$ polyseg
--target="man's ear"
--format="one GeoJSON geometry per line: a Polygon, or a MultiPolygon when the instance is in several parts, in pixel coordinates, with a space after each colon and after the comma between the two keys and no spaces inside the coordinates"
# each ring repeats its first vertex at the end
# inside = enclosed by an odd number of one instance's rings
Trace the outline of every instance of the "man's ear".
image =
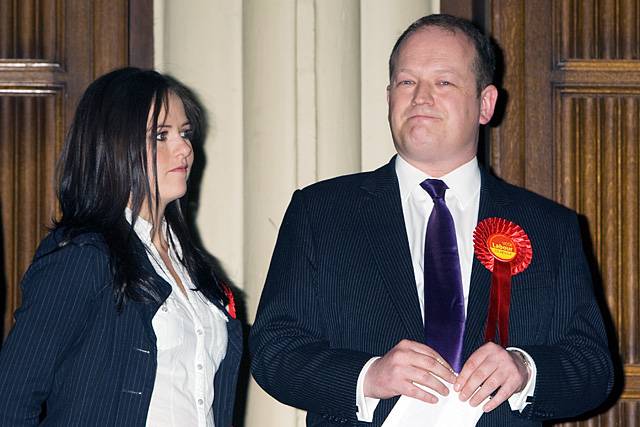
{"type": "Polygon", "coordinates": [[[495,107],[497,101],[498,93],[497,88],[493,85],[489,85],[481,92],[480,99],[480,108],[479,123],[483,125],[487,124],[491,119],[494,113],[495,107]]]}

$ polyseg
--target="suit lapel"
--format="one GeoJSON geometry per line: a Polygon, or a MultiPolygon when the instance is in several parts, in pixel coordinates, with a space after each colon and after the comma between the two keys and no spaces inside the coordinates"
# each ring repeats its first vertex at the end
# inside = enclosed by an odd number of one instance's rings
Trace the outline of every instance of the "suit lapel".
{"type": "MultiPolygon", "coordinates": [[[[463,360],[467,359],[474,350],[484,342],[485,325],[487,316],[491,281],[491,272],[484,267],[474,256],[472,266],[465,332],[463,347],[463,360]]],[[[478,218],[478,223],[486,218],[493,217],[508,218],[508,211],[509,200],[502,188],[501,182],[492,176],[481,167],[481,188],[478,218]]]]}
{"type": "Polygon", "coordinates": [[[395,156],[388,164],[377,170],[363,183],[362,187],[364,200],[360,211],[362,230],[370,247],[370,254],[383,279],[383,283],[392,302],[406,329],[409,338],[419,342],[423,341],[423,325],[419,305],[416,285],[413,270],[402,209],[399,188],[395,171],[395,156]]]}

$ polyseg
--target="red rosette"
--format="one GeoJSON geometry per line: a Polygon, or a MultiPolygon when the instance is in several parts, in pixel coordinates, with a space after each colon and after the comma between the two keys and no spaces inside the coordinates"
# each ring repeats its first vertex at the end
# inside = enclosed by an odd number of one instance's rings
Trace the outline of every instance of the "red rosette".
{"type": "Polygon", "coordinates": [[[511,269],[512,276],[522,272],[528,267],[532,259],[532,247],[529,238],[523,229],[518,225],[503,218],[491,217],[483,220],[477,225],[473,233],[474,249],[476,257],[488,270],[493,272],[496,256],[491,252],[489,244],[490,238],[495,235],[505,236],[512,240],[515,245],[515,257],[509,261],[511,269]]]}
{"type": "Polygon", "coordinates": [[[492,274],[489,305],[485,335],[485,341],[494,341],[496,334],[496,324],[498,329],[501,343],[506,347],[508,343],[509,316],[511,293],[511,277],[523,271],[530,265],[532,258],[532,247],[528,236],[520,226],[502,218],[492,217],[481,221],[476,227],[473,235],[475,256],[492,274]]]}

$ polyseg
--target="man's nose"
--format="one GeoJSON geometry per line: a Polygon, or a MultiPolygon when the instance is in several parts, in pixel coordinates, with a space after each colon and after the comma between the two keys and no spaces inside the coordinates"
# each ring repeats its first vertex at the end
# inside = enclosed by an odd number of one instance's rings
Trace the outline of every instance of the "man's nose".
{"type": "Polygon", "coordinates": [[[432,87],[426,83],[419,83],[416,87],[414,94],[413,103],[415,105],[420,105],[425,104],[432,105],[434,101],[433,96],[432,87]]]}

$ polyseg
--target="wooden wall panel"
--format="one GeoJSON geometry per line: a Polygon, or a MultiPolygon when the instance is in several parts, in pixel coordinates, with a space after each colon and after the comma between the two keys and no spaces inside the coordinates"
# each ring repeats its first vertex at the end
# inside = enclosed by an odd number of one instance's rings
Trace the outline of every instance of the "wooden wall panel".
{"type": "Polygon", "coordinates": [[[623,397],[640,395],[639,382],[635,370],[640,368],[638,361],[640,346],[638,325],[640,293],[638,286],[640,275],[640,204],[638,193],[640,178],[640,164],[638,123],[640,123],[640,87],[636,92],[601,96],[588,91],[584,92],[570,88],[557,89],[556,97],[557,113],[555,117],[555,126],[559,135],[556,146],[557,170],[555,198],[565,205],[577,210],[588,218],[590,235],[595,256],[598,261],[608,307],[618,333],[619,354],[626,363],[628,380],[623,397]]]}
{"type": "Polygon", "coordinates": [[[0,3],[0,57],[16,59],[39,59],[52,62],[59,58],[61,46],[61,31],[60,20],[56,19],[57,12],[63,4],[63,0],[23,0],[18,2],[5,0],[0,3]]]}
{"type": "Polygon", "coordinates": [[[554,89],[554,141],[556,161],[554,171],[554,198],[575,209],[586,217],[603,290],[616,334],[617,348],[624,372],[624,379],[619,378],[620,400],[608,413],[594,419],[610,425],[639,426],[638,403],[640,396],[639,332],[640,226],[640,154],[640,65],[639,59],[640,2],[627,0],[577,1],[553,2],[555,37],[551,56],[555,61],[550,84],[554,89]]]}
{"type": "MultiPolygon", "coordinates": [[[[503,84],[500,88],[499,98],[509,97],[509,110],[505,112],[510,116],[516,114],[520,115],[524,108],[526,99],[524,95],[526,90],[525,79],[514,78],[523,74],[525,63],[525,52],[517,48],[524,43],[525,38],[524,11],[525,6],[522,2],[509,0],[511,7],[505,9],[504,13],[495,16],[492,25],[495,32],[500,32],[505,51],[511,53],[503,58],[504,66],[503,84]]],[[[493,129],[491,137],[491,155],[490,160],[495,173],[512,183],[523,185],[526,178],[525,157],[523,152],[526,129],[526,123],[519,120],[503,120],[500,126],[493,129]]]]}
{"type": "Polygon", "coordinates": [[[93,47],[93,67],[94,75],[98,76],[120,66],[127,64],[129,55],[128,48],[129,41],[128,30],[129,23],[128,18],[129,9],[128,2],[123,1],[115,2],[112,0],[94,0],[93,4],[95,9],[94,13],[98,16],[109,16],[113,19],[103,19],[94,21],[95,26],[94,31],[95,35],[93,47]],[[104,36],[109,36],[117,33],[118,37],[106,40],[104,36]]]}
{"type": "Polygon", "coordinates": [[[615,341],[625,378],[618,378],[617,403],[605,413],[584,422],[562,425],[617,426],[640,426],[640,417],[639,310],[640,293],[637,286],[640,276],[640,153],[640,67],[638,45],[640,1],[602,1],[571,1],[553,2],[555,37],[551,54],[554,66],[550,83],[554,91],[554,143],[555,158],[553,194],[556,199],[584,215],[587,220],[600,280],[615,333],[615,341]]]}
{"type": "Polygon", "coordinates": [[[555,2],[554,6],[559,14],[559,21],[562,25],[559,37],[560,48],[556,52],[560,61],[564,61],[572,59],[640,59],[640,22],[638,1],[632,0],[564,0],[555,2]]]}
{"type": "Polygon", "coordinates": [[[20,303],[19,281],[31,260],[38,243],[43,236],[56,210],[54,188],[55,164],[79,97],[90,82],[100,75],[112,69],[128,65],[152,67],[153,55],[147,50],[152,44],[152,0],[96,0],[89,2],[82,0],[0,0],[0,213],[1,219],[0,250],[0,312],[4,320],[0,328],[0,337],[5,338],[11,326],[13,313],[20,303]],[[135,16],[136,22],[130,21],[130,16],[135,16]]]}
{"type": "MultiPolygon", "coordinates": [[[[0,188],[5,189],[12,188],[13,192],[3,194],[1,208],[4,246],[4,269],[6,283],[17,284],[30,262],[38,243],[45,235],[54,213],[54,175],[55,155],[58,151],[64,134],[56,115],[62,104],[62,93],[59,89],[48,95],[32,96],[0,96],[0,139],[0,188]]],[[[14,286],[7,286],[5,295],[7,306],[16,307],[20,304],[19,290],[14,286]]],[[[7,310],[4,314],[4,325],[10,325],[12,321],[12,311],[7,310]]]]}

